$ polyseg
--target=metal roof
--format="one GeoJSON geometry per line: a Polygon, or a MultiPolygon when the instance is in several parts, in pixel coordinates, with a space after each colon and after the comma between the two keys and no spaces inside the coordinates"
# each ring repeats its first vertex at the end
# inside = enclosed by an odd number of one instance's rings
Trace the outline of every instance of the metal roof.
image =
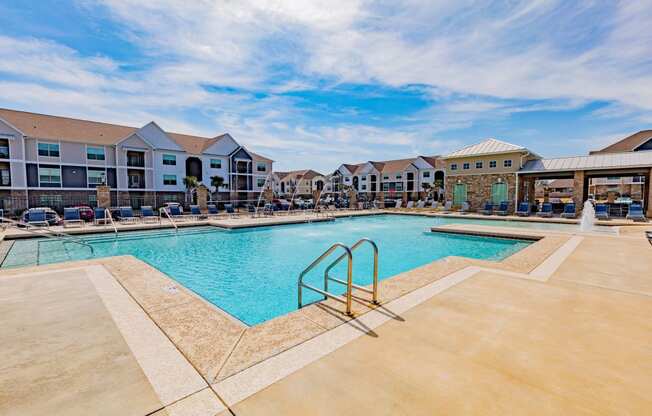
{"type": "Polygon", "coordinates": [[[652,151],[640,151],[640,152],[595,154],[595,155],[533,160],[526,163],[519,173],[558,171],[591,170],[599,169],[622,168],[652,167],[652,151]]]}
{"type": "Polygon", "coordinates": [[[501,141],[496,139],[491,138],[482,142],[472,145],[463,148],[447,155],[443,158],[450,158],[465,157],[483,155],[498,153],[507,153],[519,151],[528,151],[525,147],[501,141]]]}

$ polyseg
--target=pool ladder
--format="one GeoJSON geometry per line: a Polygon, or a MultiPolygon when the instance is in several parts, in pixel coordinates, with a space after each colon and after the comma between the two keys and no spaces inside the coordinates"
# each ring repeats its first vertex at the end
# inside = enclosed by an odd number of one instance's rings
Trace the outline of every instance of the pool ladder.
{"type": "Polygon", "coordinates": [[[352,292],[354,288],[372,295],[372,304],[378,304],[378,248],[375,242],[368,238],[363,238],[350,247],[347,246],[342,243],[335,243],[300,273],[298,281],[298,308],[303,308],[303,288],[311,290],[324,296],[324,300],[330,298],[342,303],[346,304],[346,314],[352,316],[352,292]],[[353,283],[352,271],[353,267],[353,252],[359,247],[366,243],[372,246],[374,255],[373,260],[373,283],[371,289],[353,283]],[[324,260],[340,247],[345,252],[328,265],[324,272],[324,288],[321,289],[303,282],[304,276],[324,260]],[[343,280],[331,276],[330,271],[344,259],[348,259],[347,270],[347,279],[343,280]],[[346,291],[344,296],[333,294],[328,291],[329,282],[334,282],[346,286],[346,291]]]}

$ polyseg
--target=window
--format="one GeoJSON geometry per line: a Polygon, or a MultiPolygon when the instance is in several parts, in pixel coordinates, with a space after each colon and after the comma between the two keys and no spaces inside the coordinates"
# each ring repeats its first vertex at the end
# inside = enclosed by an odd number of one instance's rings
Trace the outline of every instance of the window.
{"type": "Polygon", "coordinates": [[[402,175],[401,174],[397,174],[396,177],[397,181],[398,180],[402,179],[402,175]]]}
{"type": "Polygon", "coordinates": [[[383,176],[383,180],[389,180],[389,176],[383,176]]]}
{"type": "Polygon", "coordinates": [[[463,169],[466,170],[470,169],[470,163],[466,162],[468,163],[464,163],[463,165],[463,169]]]}
{"type": "Polygon", "coordinates": [[[8,163],[0,163],[0,186],[9,186],[11,185],[10,164],[8,163]]]}
{"type": "Polygon", "coordinates": [[[210,168],[215,169],[221,169],[222,165],[222,163],[221,159],[210,159],[210,168]]]}
{"type": "Polygon", "coordinates": [[[7,139],[0,139],[0,158],[7,159],[11,158],[10,157],[9,150],[9,140],[7,139]]]}
{"type": "Polygon", "coordinates": [[[350,178],[348,177],[347,177],[343,180],[346,182],[350,182],[350,178]]]}
{"type": "Polygon", "coordinates": [[[63,199],[62,195],[40,195],[39,198],[40,206],[50,206],[48,207],[58,206],[60,207],[63,203],[63,199]]]}
{"type": "Polygon", "coordinates": [[[430,178],[430,172],[428,171],[424,171],[423,174],[423,178],[430,178]]]}
{"type": "Polygon", "coordinates": [[[105,182],[106,174],[104,170],[88,169],[88,184],[91,185],[99,185],[104,183],[105,182]]]}
{"type": "Polygon", "coordinates": [[[457,170],[458,166],[457,164],[451,164],[451,170],[457,170]]]}
{"type": "Polygon", "coordinates": [[[512,167],[512,160],[504,160],[504,167],[508,168],[512,167]]]}
{"type": "Polygon", "coordinates": [[[61,187],[61,171],[59,167],[45,167],[39,166],[39,182],[40,186],[47,187],[61,187]]]}
{"type": "Polygon", "coordinates": [[[493,160],[489,162],[489,168],[496,168],[497,164],[497,161],[495,160],[493,160]]]}
{"type": "Polygon", "coordinates": [[[264,187],[265,185],[266,179],[264,178],[257,178],[257,187],[264,187]]]}
{"type": "Polygon", "coordinates": [[[364,185],[361,185],[361,190],[364,190],[362,191],[366,190],[366,185],[362,184],[364,185]]]}
{"type": "Polygon", "coordinates": [[[382,189],[385,193],[386,192],[389,190],[389,183],[383,183],[382,189]]]}
{"type": "Polygon", "coordinates": [[[394,189],[398,192],[402,192],[403,190],[403,184],[401,183],[396,183],[396,188],[394,189]]]}
{"type": "Polygon", "coordinates": [[[263,162],[258,162],[256,167],[258,172],[266,172],[266,164],[263,162]]]}
{"type": "Polygon", "coordinates": [[[362,181],[366,181],[367,179],[367,177],[366,176],[362,176],[361,179],[362,181]]]}
{"type": "Polygon", "coordinates": [[[136,151],[127,151],[127,166],[132,167],[144,167],[145,163],[145,157],[144,152],[136,151]]]}
{"type": "Polygon", "coordinates": [[[60,157],[59,144],[53,143],[39,143],[38,146],[38,155],[40,156],[51,157],[60,157]]]}
{"type": "Polygon", "coordinates": [[[87,159],[90,160],[105,160],[105,151],[104,147],[94,147],[88,146],[87,149],[87,159]]]}
{"type": "Polygon", "coordinates": [[[483,167],[483,162],[481,161],[476,161],[475,164],[475,168],[478,169],[482,169],[483,167]]]}
{"type": "Polygon", "coordinates": [[[173,166],[176,165],[176,155],[170,154],[163,154],[162,159],[163,166],[164,165],[169,165],[173,166]]]}
{"type": "Polygon", "coordinates": [[[163,175],[163,184],[166,185],[177,185],[177,179],[176,175],[163,175]]]}

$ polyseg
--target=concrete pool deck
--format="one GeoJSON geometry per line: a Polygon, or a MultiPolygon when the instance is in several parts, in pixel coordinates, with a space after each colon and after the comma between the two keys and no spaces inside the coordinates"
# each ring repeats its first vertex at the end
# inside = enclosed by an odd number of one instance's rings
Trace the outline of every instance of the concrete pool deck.
{"type": "MultiPolygon", "coordinates": [[[[109,393],[128,398],[119,384],[125,376],[143,391],[143,402],[121,414],[194,414],[317,414],[385,413],[389,414],[476,413],[591,413],[601,405],[608,409],[623,408],[633,414],[652,404],[639,392],[652,386],[652,368],[640,363],[649,362],[652,328],[642,318],[650,313],[652,249],[642,236],[645,226],[621,236],[572,236],[564,233],[518,229],[519,234],[543,239],[499,263],[450,257],[380,282],[383,306],[375,310],[364,302],[353,305],[359,316],[354,321],[340,313],[340,305],[327,302],[311,306],[254,327],[247,327],[159,272],[130,256],[0,271],[0,306],[13,310],[18,299],[26,310],[40,310],[39,302],[49,294],[52,305],[67,304],[69,292],[98,293],[97,282],[111,288],[114,298],[132,301],[128,313],[98,295],[105,308],[87,315],[105,328],[117,327],[117,335],[97,348],[95,359],[105,363],[114,347],[125,360],[123,372],[107,371],[101,378],[111,385],[104,395],[72,395],[88,406],[102,406],[109,393]],[[159,354],[142,352],[143,345],[174,346],[169,354],[195,385],[182,394],[175,390],[180,382],[170,376],[181,371],[163,371],[144,358],[159,354]],[[136,342],[122,323],[137,318],[156,329],[148,342],[136,342]],[[35,279],[69,285],[43,294],[35,279]],[[182,405],[195,408],[196,413],[182,413],[182,405]],[[78,276],[70,282],[60,276],[78,276]],[[572,370],[580,375],[567,378],[572,370]]],[[[21,333],[21,338],[10,332],[3,344],[12,344],[26,357],[45,355],[34,341],[44,335],[20,316],[2,313],[0,323],[21,333]]],[[[95,336],[74,336],[84,326],[65,315],[58,315],[64,327],[72,345],[92,347],[95,336]]],[[[42,394],[41,407],[31,409],[27,393],[3,408],[8,398],[0,396],[0,414],[20,403],[24,412],[56,408],[57,402],[42,394]]],[[[77,374],[80,379],[96,372],[79,367],[72,356],[49,376],[54,380],[67,374],[77,374]]],[[[14,384],[20,363],[0,369],[0,385],[14,384]]],[[[74,308],[77,313],[101,303],[92,297],[74,308]]],[[[33,379],[22,379],[23,385],[37,382],[43,369],[35,368],[33,379]]],[[[500,227],[473,227],[498,231],[500,227]]],[[[64,388],[52,383],[47,389],[64,388]]]]}

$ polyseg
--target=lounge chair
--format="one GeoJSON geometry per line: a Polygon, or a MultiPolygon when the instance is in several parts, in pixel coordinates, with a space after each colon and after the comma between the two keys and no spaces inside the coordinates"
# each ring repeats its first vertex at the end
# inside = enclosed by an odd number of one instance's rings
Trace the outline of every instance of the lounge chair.
{"type": "Polygon", "coordinates": [[[646,237],[648,240],[648,241],[652,246],[652,231],[646,231],[646,237]]]}
{"type": "Polygon", "coordinates": [[[597,204],[595,208],[595,218],[599,220],[605,220],[609,219],[609,216],[608,205],[604,204],[597,204]]]}
{"type": "Polygon", "coordinates": [[[437,201],[433,201],[431,204],[431,209],[435,209],[436,210],[438,208],[439,204],[439,202],[437,201]]]}
{"type": "Polygon", "coordinates": [[[139,221],[139,217],[134,216],[133,209],[130,207],[121,207],[119,208],[120,212],[120,222],[133,223],[134,223],[139,221]]]}
{"type": "Polygon", "coordinates": [[[517,216],[526,217],[530,216],[531,212],[530,203],[528,202],[520,202],[516,214],[517,216]]]}
{"type": "Polygon", "coordinates": [[[442,209],[442,213],[447,214],[451,213],[452,209],[453,203],[452,201],[446,201],[443,208],[442,209]]]}
{"type": "Polygon", "coordinates": [[[577,217],[576,208],[575,203],[569,203],[564,206],[564,210],[561,215],[562,218],[569,218],[573,219],[577,217]]]}
{"type": "Polygon", "coordinates": [[[486,215],[492,215],[493,213],[493,204],[489,202],[486,202],[483,209],[479,211],[481,214],[486,215]]]}
{"type": "Polygon", "coordinates": [[[225,210],[227,214],[228,214],[230,218],[238,218],[239,216],[240,215],[236,213],[232,204],[225,204],[225,210]]]}
{"type": "Polygon", "coordinates": [[[401,208],[402,206],[402,200],[396,200],[395,203],[395,208],[401,208]]]}
{"type": "Polygon", "coordinates": [[[28,220],[27,222],[28,226],[45,226],[49,228],[49,223],[47,219],[46,213],[44,209],[33,209],[28,212],[28,220]]]}
{"type": "Polygon", "coordinates": [[[208,204],[210,205],[207,205],[208,214],[208,218],[215,218],[219,216],[219,211],[216,205],[212,204],[208,204]]]}
{"type": "Polygon", "coordinates": [[[468,202],[464,202],[461,207],[460,211],[461,212],[459,213],[466,214],[470,213],[471,207],[470,209],[470,205],[468,202]]]}
{"type": "Polygon", "coordinates": [[[552,203],[548,202],[543,202],[541,211],[537,212],[537,216],[541,217],[545,217],[549,218],[553,216],[553,210],[552,203]]]}
{"type": "Polygon", "coordinates": [[[78,208],[64,208],[64,212],[63,225],[64,228],[71,227],[81,227],[84,225],[84,221],[81,219],[80,212],[78,208]]]}
{"type": "Polygon", "coordinates": [[[410,209],[414,208],[414,202],[412,201],[408,201],[406,205],[407,210],[408,209],[410,209]]]}
{"type": "MultiPolygon", "coordinates": [[[[274,205],[270,203],[266,203],[263,208],[263,215],[268,216],[273,216],[274,214],[274,205]]],[[[318,206],[319,211],[321,212],[321,206],[318,206]]]]}
{"type": "Polygon", "coordinates": [[[104,224],[103,225],[109,224],[110,220],[109,218],[106,214],[106,209],[104,208],[99,208],[99,207],[93,209],[94,213],[94,221],[93,219],[94,225],[104,224]]]}
{"type": "Polygon", "coordinates": [[[195,220],[199,220],[203,217],[206,218],[201,212],[201,211],[198,205],[190,205],[190,218],[195,220]]]}
{"type": "Polygon", "coordinates": [[[634,203],[630,205],[628,214],[627,214],[626,218],[635,221],[643,221],[643,222],[647,221],[647,219],[644,214],[643,212],[642,205],[634,203]]]}
{"type": "Polygon", "coordinates": [[[167,211],[170,217],[171,218],[176,221],[184,221],[189,217],[185,215],[184,215],[178,205],[170,205],[167,209],[167,211]]]}
{"type": "Polygon", "coordinates": [[[419,200],[416,205],[416,208],[421,209],[425,208],[425,201],[419,200]]]}
{"type": "Polygon", "coordinates": [[[141,219],[143,223],[160,223],[160,216],[156,214],[151,206],[141,206],[141,219]]]}
{"type": "Polygon", "coordinates": [[[496,209],[496,214],[501,216],[505,216],[508,215],[509,211],[509,201],[501,201],[497,210],[496,209]]]}

